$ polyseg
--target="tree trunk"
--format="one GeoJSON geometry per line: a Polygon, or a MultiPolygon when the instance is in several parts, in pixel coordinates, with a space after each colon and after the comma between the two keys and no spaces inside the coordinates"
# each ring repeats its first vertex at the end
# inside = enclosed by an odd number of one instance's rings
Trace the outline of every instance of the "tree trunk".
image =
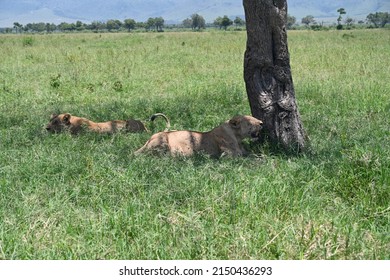
{"type": "Polygon", "coordinates": [[[253,116],[263,121],[264,125],[263,134],[261,138],[262,141],[268,140],[285,148],[301,151],[306,147],[306,138],[296,103],[295,99],[295,95],[291,73],[287,40],[286,24],[287,20],[287,5],[286,0],[243,0],[247,27],[247,43],[244,61],[244,79],[251,109],[253,116]]]}

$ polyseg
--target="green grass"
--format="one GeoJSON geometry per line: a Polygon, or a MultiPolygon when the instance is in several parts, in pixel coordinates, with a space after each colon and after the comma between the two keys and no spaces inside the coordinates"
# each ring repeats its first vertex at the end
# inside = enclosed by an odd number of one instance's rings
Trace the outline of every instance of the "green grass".
{"type": "MultiPolygon", "coordinates": [[[[290,156],[248,143],[253,155],[246,158],[213,160],[205,156],[177,159],[148,156],[135,157],[132,153],[148,139],[150,133],[135,134],[97,135],[87,133],[74,137],[68,134],[48,135],[44,128],[52,112],[67,112],[97,121],[132,118],[144,120],[157,111],[169,115],[173,129],[209,130],[235,114],[249,114],[242,69],[246,37],[245,32],[223,32],[143,34],[0,35],[0,259],[390,259],[390,103],[389,98],[390,86],[390,32],[386,30],[356,30],[336,32],[293,31],[289,33],[289,45],[296,96],[304,126],[310,138],[311,150],[300,156],[290,156]]],[[[147,124],[154,133],[164,128],[164,121],[157,121],[155,125],[147,124]]]]}

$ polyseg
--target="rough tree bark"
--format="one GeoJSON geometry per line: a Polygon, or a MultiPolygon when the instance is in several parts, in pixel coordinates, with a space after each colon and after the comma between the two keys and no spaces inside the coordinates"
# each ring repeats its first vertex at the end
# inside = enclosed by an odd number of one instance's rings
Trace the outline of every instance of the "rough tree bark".
{"type": "Polygon", "coordinates": [[[280,144],[284,148],[302,151],[306,146],[306,138],[296,103],[294,89],[291,72],[287,40],[286,24],[287,20],[287,5],[286,0],[243,0],[247,29],[247,43],[244,60],[244,77],[248,98],[253,116],[263,121],[264,125],[262,141],[268,140],[272,143],[280,144]]]}

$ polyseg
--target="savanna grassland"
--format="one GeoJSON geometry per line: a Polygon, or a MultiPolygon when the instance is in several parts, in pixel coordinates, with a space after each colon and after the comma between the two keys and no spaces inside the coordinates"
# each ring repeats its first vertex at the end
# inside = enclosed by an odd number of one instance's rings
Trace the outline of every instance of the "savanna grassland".
{"type": "Polygon", "coordinates": [[[310,138],[310,150],[300,155],[287,155],[269,147],[247,143],[252,156],[236,159],[227,158],[213,159],[201,155],[190,158],[171,158],[146,155],[135,157],[132,152],[142,146],[152,133],[164,129],[164,122],[146,123],[152,132],[137,134],[96,135],[89,132],[73,137],[67,133],[50,135],[46,132],[45,125],[52,113],[66,112],[98,121],[133,118],[144,120],[157,111],[169,116],[173,129],[209,130],[236,114],[250,114],[243,78],[243,56],[246,40],[246,32],[215,32],[106,34],[0,35],[0,259],[390,259],[390,30],[355,30],[351,31],[292,31],[288,33],[290,56],[297,101],[305,130],[310,138]]]}

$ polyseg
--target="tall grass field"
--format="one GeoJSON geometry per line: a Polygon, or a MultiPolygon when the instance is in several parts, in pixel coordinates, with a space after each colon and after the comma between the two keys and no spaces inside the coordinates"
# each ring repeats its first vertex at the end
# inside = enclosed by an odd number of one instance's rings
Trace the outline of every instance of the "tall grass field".
{"type": "Polygon", "coordinates": [[[148,155],[134,156],[133,152],[144,144],[151,134],[165,128],[165,121],[145,122],[150,132],[101,135],[86,132],[76,136],[67,133],[50,134],[44,129],[52,113],[66,112],[98,121],[134,118],[146,121],[152,113],[161,112],[170,117],[172,129],[210,130],[236,114],[250,114],[243,76],[243,62],[246,40],[246,32],[131,33],[109,34],[0,35],[0,259],[323,259],[390,259],[390,30],[354,30],[350,31],[290,31],[288,37],[292,72],[297,101],[304,127],[310,139],[310,149],[299,155],[288,155],[264,145],[246,142],[251,155],[247,157],[214,159],[200,155],[188,158],[175,158],[148,155]]]}

